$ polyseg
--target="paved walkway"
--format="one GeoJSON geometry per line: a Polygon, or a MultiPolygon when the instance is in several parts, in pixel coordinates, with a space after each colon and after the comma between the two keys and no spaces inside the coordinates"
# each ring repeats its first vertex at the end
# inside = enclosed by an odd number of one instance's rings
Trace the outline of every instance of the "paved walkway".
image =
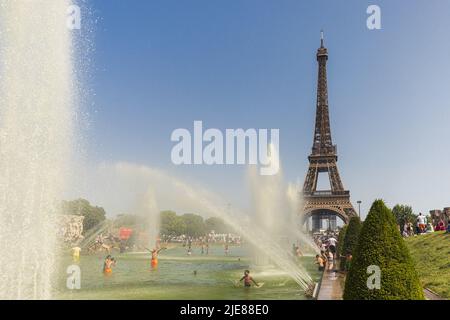
{"type": "MultiPolygon", "coordinates": [[[[344,280],[345,276],[341,273],[335,272],[324,271],[317,298],[317,300],[342,300],[344,280]]],[[[428,300],[445,300],[430,290],[425,288],[424,290],[425,298],[428,300]]]]}
{"type": "Polygon", "coordinates": [[[445,300],[445,299],[441,297],[434,292],[429,289],[425,288],[424,291],[424,293],[426,300],[445,300]]]}
{"type": "Polygon", "coordinates": [[[344,275],[338,272],[328,271],[324,271],[318,295],[317,300],[342,300],[343,293],[344,275]]]}

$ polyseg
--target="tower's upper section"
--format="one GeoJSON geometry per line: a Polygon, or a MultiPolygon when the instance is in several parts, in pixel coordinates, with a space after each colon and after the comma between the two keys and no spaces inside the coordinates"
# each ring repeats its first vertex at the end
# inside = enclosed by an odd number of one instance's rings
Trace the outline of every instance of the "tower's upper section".
{"type": "Polygon", "coordinates": [[[322,30],[321,32],[321,45],[320,47],[317,51],[317,60],[320,61],[320,58],[323,57],[325,58],[325,62],[328,58],[328,52],[326,48],[324,46],[324,34],[322,30]]]}
{"type": "Polygon", "coordinates": [[[336,148],[332,143],[328,106],[327,74],[326,65],[328,58],[328,52],[324,45],[324,41],[323,30],[321,33],[321,47],[317,50],[318,72],[317,97],[316,110],[316,119],[314,137],[312,152],[312,156],[324,155],[325,156],[336,155],[336,148]]]}

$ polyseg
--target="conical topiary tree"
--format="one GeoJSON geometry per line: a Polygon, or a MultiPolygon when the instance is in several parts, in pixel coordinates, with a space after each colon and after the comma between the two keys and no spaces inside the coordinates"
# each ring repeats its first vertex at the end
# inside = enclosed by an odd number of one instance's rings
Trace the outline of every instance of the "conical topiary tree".
{"type": "Polygon", "coordinates": [[[352,217],[349,222],[347,230],[344,238],[343,249],[343,255],[345,255],[349,253],[353,254],[354,249],[355,249],[358,242],[358,238],[362,227],[362,225],[361,221],[359,217],[352,217]]]}
{"type": "Polygon", "coordinates": [[[346,279],[344,294],[343,298],[347,300],[420,300],[424,299],[423,290],[421,286],[412,260],[408,250],[397,228],[395,219],[390,209],[388,209],[382,200],[376,200],[373,204],[361,230],[356,248],[354,251],[352,265],[346,279]],[[371,286],[373,278],[373,268],[379,268],[380,284],[379,288],[371,286]]]}
{"type": "Polygon", "coordinates": [[[348,226],[349,225],[344,225],[339,232],[338,242],[337,246],[337,251],[338,257],[340,257],[340,270],[344,270],[345,268],[345,259],[341,258],[343,255],[344,257],[344,249],[343,251],[344,246],[344,242],[345,236],[348,226]]]}
{"type": "Polygon", "coordinates": [[[338,246],[337,251],[339,256],[345,255],[344,254],[344,249],[343,251],[344,245],[344,241],[346,233],[348,226],[349,225],[344,225],[339,232],[338,241],[337,247],[338,246]]]}

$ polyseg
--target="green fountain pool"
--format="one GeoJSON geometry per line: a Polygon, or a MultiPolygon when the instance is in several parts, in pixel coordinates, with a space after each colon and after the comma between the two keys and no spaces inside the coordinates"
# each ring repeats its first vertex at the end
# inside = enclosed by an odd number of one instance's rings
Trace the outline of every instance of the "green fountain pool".
{"type": "MultiPolygon", "coordinates": [[[[60,257],[60,270],[57,289],[53,296],[57,299],[173,299],[179,300],[190,299],[214,299],[221,300],[236,299],[240,300],[267,299],[307,299],[296,283],[284,272],[273,266],[254,266],[249,258],[248,251],[245,247],[231,247],[229,255],[225,256],[222,247],[212,247],[208,255],[201,255],[200,248],[194,248],[192,256],[187,256],[185,248],[179,246],[162,252],[159,257],[159,264],[157,269],[152,269],[150,265],[150,254],[146,252],[136,253],[112,254],[118,262],[111,276],[104,276],[102,272],[103,261],[105,254],[99,255],[82,255],[79,264],[81,272],[81,288],[77,290],[69,290],[66,285],[66,280],[69,275],[66,272],[67,267],[74,264],[69,254],[60,257]],[[234,282],[241,277],[245,269],[250,269],[253,277],[256,281],[265,283],[261,288],[253,288],[236,287],[234,282]]],[[[301,257],[299,261],[317,283],[321,275],[315,268],[313,256],[301,257]]]]}

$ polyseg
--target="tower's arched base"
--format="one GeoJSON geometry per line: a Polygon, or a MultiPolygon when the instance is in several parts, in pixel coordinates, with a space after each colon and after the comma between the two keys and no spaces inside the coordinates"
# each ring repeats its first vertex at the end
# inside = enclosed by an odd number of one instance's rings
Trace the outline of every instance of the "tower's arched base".
{"type": "Polygon", "coordinates": [[[303,217],[301,222],[303,227],[308,233],[311,232],[313,233],[325,230],[326,231],[334,231],[338,230],[341,225],[346,223],[340,215],[333,211],[325,210],[315,210],[303,217]]]}
{"type": "MultiPolygon", "coordinates": [[[[303,194],[303,205],[301,213],[303,221],[302,220],[303,225],[312,216],[312,228],[313,232],[320,228],[320,219],[328,219],[332,229],[337,217],[339,217],[346,225],[352,216],[356,216],[356,213],[350,201],[350,195],[348,191],[346,192],[342,192],[338,194],[333,194],[330,192],[316,192],[312,194],[303,194]]],[[[306,230],[310,230],[308,226],[306,230]]]]}

